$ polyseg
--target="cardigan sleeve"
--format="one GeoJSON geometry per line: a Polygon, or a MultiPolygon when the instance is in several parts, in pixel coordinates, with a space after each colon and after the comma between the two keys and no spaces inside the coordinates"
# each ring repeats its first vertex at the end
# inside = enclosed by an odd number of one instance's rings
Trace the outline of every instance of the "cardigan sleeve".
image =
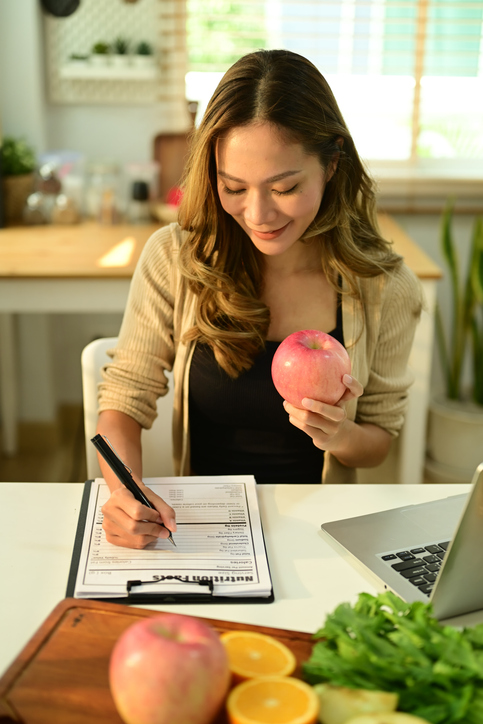
{"type": "Polygon", "coordinates": [[[175,273],[173,266],[173,237],[177,232],[172,225],[161,229],[153,234],[145,245],[134,273],[116,348],[109,351],[112,361],[103,368],[103,381],[99,384],[98,411],[113,410],[124,412],[133,418],[144,428],[150,428],[157,414],[156,405],[158,397],[167,393],[167,380],[163,371],[172,369],[175,353],[175,344],[173,328],[174,299],[173,294],[173,277],[175,273]]]}
{"type": "Polygon", "coordinates": [[[357,402],[356,422],[373,423],[388,431],[393,437],[397,436],[403,425],[408,402],[408,392],[414,378],[408,362],[423,303],[422,287],[419,280],[406,265],[402,264],[397,270],[387,277],[381,296],[379,310],[370,305],[366,313],[368,363],[369,374],[362,397],[357,402]]]}

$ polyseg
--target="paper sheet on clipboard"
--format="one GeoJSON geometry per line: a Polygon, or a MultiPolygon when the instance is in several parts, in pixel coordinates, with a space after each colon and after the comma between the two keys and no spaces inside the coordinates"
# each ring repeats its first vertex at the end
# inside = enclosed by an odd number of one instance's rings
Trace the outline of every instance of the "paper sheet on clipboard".
{"type": "Polygon", "coordinates": [[[109,489],[103,479],[96,479],[91,485],[84,531],[73,595],[77,598],[121,598],[126,596],[127,581],[135,581],[135,595],[171,594],[178,596],[194,594],[235,598],[268,597],[273,594],[259,511],[255,479],[251,476],[220,476],[216,477],[181,477],[144,479],[145,484],[172,506],[176,511],[177,531],[174,535],[176,548],[168,540],[159,539],[142,550],[122,548],[107,542],[102,526],[102,507],[109,497],[109,489]]]}

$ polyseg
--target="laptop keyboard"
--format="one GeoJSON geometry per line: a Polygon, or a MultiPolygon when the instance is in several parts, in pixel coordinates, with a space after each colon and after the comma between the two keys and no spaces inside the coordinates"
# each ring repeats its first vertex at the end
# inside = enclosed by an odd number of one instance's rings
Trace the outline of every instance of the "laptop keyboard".
{"type": "Polygon", "coordinates": [[[450,541],[446,541],[436,544],[432,544],[407,550],[383,554],[379,557],[392,566],[390,567],[398,572],[405,578],[422,592],[428,596],[430,595],[450,541]]]}

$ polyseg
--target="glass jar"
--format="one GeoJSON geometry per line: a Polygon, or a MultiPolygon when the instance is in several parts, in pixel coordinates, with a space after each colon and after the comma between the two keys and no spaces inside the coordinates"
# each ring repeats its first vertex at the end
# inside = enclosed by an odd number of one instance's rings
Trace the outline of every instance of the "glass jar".
{"type": "Polygon", "coordinates": [[[51,216],[52,223],[57,224],[76,224],[80,222],[80,214],[77,205],[74,200],[65,194],[59,194],[56,198],[55,204],[51,216]]]}
{"type": "Polygon", "coordinates": [[[119,218],[119,205],[120,171],[118,164],[114,162],[97,162],[89,165],[87,171],[85,199],[85,210],[86,216],[100,221],[103,223],[113,223],[119,218]]]}
{"type": "Polygon", "coordinates": [[[44,195],[39,192],[34,192],[28,196],[23,212],[22,219],[24,224],[29,225],[39,225],[49,223],[48,215],[45,206],[44,195]]]}

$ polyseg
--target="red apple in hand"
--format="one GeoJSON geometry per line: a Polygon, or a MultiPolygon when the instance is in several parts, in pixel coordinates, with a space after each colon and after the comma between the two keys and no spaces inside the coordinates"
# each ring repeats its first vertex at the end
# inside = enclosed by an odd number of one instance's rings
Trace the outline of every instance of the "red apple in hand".
{"type": "Polygon", "coordinates": [[[132,625],[124,632],[116,643],[110,658],[109,676],[110,688],[117,710],[126,724],[210,724],[223,702],[228,690],[231,678],[227,653],[217,633],[204,622],[193,617],[167,613],[144,619],[132,625]]]}
{"type": "Polygon", "coordinates": [[[306,397],[333,405],[338,402],[346,389],[342,381],[342,375],[351,373],[351,363],[346,349],[331,335],[315,330],[304,330],[289,335],[279,346],[274,356],[271,371],[274,384],[280,395],[289,402],[298,407],[302,407],[302,399],[306,397]]]}

